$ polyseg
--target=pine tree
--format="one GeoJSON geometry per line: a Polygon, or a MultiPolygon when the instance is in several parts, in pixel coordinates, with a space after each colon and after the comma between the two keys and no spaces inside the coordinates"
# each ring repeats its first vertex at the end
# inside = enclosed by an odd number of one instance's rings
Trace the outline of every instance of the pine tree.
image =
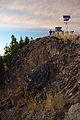
{"type": "Polygon", "coordinates": [[[7,44],[4,49],[5,51],[4,59],[4,63],[6,63],[7,68],[10,64],[13,57],[17,51],[23,47],[28,44],[29,40],[30,39],[26,36],[24,41],[21,36],[20,39],[19,43],[18,44],[17,40],[13,34],[11,37],[11,40],[12,38],[10,45],[8,46],[7,44]]]}
{"type": "Polygon", "coordinates": [[[11,54],[12,57],[18,50],[19,48],[19,45],[15,37],[14,36],[14,35],[11,36],[12,40],[10,44],[11,54]]]}
{"type": "Polygon", "coordinates": [[[25,37],[25,45],[26,45],[29,43],[29,39],[26,35],[25,37]]]}
{"type": "Polygon", "coordinates": [[[11,62],[12,59],[15,54],[18,50],[19,48],[19,44],[16,39],[14,35],[12,35],[11,38],[12,39],[10,45],[8,46],[7,44],[4,49],[5,50],[5,54],[4,61],[5,62],[7,67],[8,67],[11,62]]]}
{"type": "Polygon", "coordinates": [[[24,42],[22,38],[23,37],[20,37],[19,46],[20,44],[20,49],[24,46],[24,42]]]}
{"type": "Polygon", "coordinates": [[[0,73],[4,72],[4,62],[2,56],[0,56],[0,73]]]}

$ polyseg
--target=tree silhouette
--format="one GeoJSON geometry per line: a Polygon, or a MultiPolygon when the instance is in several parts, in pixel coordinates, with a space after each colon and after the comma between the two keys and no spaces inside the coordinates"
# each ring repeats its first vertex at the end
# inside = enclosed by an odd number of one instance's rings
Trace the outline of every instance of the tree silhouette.
{"type": "Polygon", "coordinates": [[[11,42],[9,46],[7,44],[4,49],[5,50],[4,61],[5,62],[7,67],[9,66],[13,57],[17,51],[23,47],[28,44],[29,40],[30,39],[26,36],[24,41],[22,38],[23,37],[20,37],[20,41],[18,43],[17,40],[13,34],[11,37],[11,42]]]}
{"type": "Polygon", "coordinates": [[[24,45],[24,42],[22,38],[23,37],[20,37],[20,40],[19,43],[21,49],[24,45]]]}
{"type": "Polygon", "coordinates": [[[1,55],[0,58],[0,72],[1,74],[4,70],[4,61],[1,55]]]}
{"type": "Polygon", "coordinates": [[[25,44],[26,45],[27,45],[29,41],[29,39],[26,35],[25,38],[25,42],[24,40],[25,44]]]}

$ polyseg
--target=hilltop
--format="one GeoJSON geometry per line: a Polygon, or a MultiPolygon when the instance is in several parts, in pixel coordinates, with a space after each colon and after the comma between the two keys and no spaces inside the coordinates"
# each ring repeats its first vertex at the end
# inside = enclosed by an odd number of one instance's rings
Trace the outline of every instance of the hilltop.
{"type": "Polygon", "coordinates": [[[4,95],[0,94],[2,95],[1,99],[0,110],[0,115],[2,120],[79,120],[80,116],[80,37],[78,36],[74,41],[71,39],[64,38],[64,39],[57,36],[55,37],[46,37],[38,38],[35,40],[30,41],[26,46],[19,50],[18,51],[14,56],[9,67],[4,76],[5,82],[5,84],[4,95]]]}

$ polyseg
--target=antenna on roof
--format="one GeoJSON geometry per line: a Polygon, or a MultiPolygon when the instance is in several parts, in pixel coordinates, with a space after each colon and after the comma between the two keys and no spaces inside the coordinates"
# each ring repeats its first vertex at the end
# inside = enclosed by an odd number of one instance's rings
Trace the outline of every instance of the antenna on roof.
{"type": "Polygon", "coordinates": [[[63,15],[63,17],[64,23],[67,31],[68,33],[68,22],[71,17],[69,16],[71,15],[63,15]]]}

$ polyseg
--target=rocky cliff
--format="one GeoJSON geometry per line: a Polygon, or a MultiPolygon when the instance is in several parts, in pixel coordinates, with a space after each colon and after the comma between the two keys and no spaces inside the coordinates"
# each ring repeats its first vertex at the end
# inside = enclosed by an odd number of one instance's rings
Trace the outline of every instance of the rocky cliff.
{"type": "Polygon", "coordinates": [[[9,68],[6,72],[5,77],[5,83],[6,97],[1,99],[0,110],[1,117],[0,119],[5,120],[79,120],[80,116],[80,41],[79,43],[80,38],[77,39],[78,43],[73,41],[69,39],[66,40],[66,43],[64,40],[57,37],[51,37],[53,38],[47,37],[43,37],[32,41],[27,45],[18,51],[16,55],[14,57],[9,68]]]}

